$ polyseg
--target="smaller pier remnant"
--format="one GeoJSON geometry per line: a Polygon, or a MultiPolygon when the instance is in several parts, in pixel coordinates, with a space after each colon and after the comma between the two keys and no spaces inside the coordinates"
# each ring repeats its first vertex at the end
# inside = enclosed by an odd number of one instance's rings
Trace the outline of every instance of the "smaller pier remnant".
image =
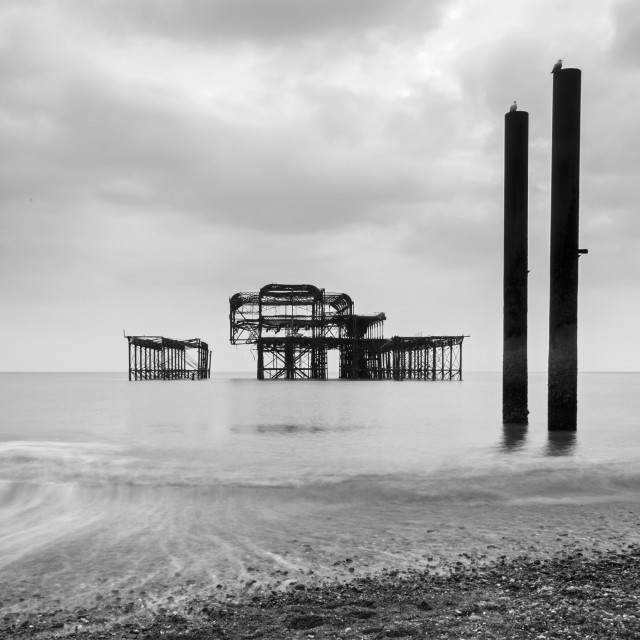
{"type": "Polygon", "coordinates": [[[444,336],[406,337],[394,336],[379,347],[382,355],[382,369],[377,378],[399,380],[411,379],[420,380],[462,380],[462,343],[465,336],[444,336]]]}
{"type": "Polygon", "coordinates": [[[528,275],[528,142],[529,114],[524,111],[509,111],[505,116],[504,199],[504,219],[503,342],[502,413],[503,424],[528,424],[528,372],[527,349],[528,275]]]}
{"type": "Polygon", "coordinates": [[[125,336],[128,341],[129,367],[129,380],[155,380],[204,379],[210,377],[211,353],[207,344],[199,339],[177,340],[159,336],[125,336]]]}

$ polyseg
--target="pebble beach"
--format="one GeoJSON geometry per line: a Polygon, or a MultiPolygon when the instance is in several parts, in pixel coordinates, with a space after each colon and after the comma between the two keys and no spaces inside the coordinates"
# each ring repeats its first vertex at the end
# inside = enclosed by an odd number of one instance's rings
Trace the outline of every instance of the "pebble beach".
{"type": "Polygon", "coordinates": [[[156,639],[275,638],[344,639],[413,637],[450,639],[519,638],[640,638],[640,507],[630,502],[590,505],[537,505],[467,509],[467,520],[459,520],[460,534],[454,541],[448,534],[448,546],[435,542],[424,549],[424,562],[403,563],[401,552],[382,569],[371,569],[371,559],[352,548],[331,563],[331,571],[321,569],[293,572],[277,567],[249,567],[242,577],[211,585],[177,576],[173,583],[151,589],[111,590],[107,586],[81,606],[65,607],[63,594],[28,593],[28,585],[0,586],[0,637],[15,638],[156,639]],[[495,537],[465,536],[465,531],[482,528],[493,521],[495,537]]]}

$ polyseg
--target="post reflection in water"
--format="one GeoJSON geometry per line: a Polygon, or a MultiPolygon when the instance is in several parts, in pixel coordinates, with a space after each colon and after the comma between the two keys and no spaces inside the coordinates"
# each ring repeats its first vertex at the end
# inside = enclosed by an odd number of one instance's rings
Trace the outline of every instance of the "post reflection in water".
{"type": "Polygon", "coordinates": [[[545,450],[545,455],[550,456],[569,456],[574,454],[576,442],[576,431],[549,431],[547,444],[545,450]]]}
{"type": "Polygon", "coordinates": [[[521,450],[525,446],[528,427],[527,425],[517,424],[508,424],[503,424],[502,450],[505,452],[513,452],[521,450]]]}

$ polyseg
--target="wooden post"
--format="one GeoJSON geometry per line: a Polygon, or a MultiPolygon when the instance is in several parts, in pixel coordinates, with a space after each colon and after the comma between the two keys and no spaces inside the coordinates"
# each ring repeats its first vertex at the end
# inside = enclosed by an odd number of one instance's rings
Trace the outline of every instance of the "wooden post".
{"type": "Polygon", "coordinates": [[[548,430],[577,430],[577,340],[579,195],[581,82],[581,72],[578,68],[555,71],[553,82],[551,207],[549,347],[548,390],[548,430]]]}
{"type": "Polygon", "coordinates": [[[528,364],[527,360],[528,266],[528,143],[529,113],[522,111],[505,113],[504,218],[504,265],[503,288],[503,365],[502,388],[502,423],[528,424],[528,364]]]}

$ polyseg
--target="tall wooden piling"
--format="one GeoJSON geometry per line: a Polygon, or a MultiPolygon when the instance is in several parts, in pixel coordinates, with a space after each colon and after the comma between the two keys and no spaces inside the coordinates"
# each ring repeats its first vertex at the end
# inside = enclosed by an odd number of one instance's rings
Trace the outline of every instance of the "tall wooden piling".
{"type": "Polygon", "coordinates": [[[577,426],[577,342],[579,197],[581,81],[581,72],[578,68],[555,71],[553,83],[551,209],[550,269],[549,359],[548,364],[548,430],[575,430],[577,426]]]}
{"type": "Polygon", "coordinates": [[[529,113],[522,111],[505,113],[504,222],[503,329],[503,350],[502,409],[503,423],[528,424],[528,372],[527,349],[528,277],[528,143],[529,113]]]}

